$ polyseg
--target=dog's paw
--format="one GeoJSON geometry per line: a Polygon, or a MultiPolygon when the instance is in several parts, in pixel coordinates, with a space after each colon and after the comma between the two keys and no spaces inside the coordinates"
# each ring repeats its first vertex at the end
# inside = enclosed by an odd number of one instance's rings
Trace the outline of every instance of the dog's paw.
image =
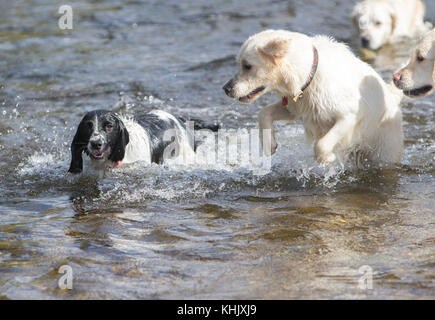
{"type": "Polygon", "coordinates": [[[276,151],[278,146],[276,142],[272,132],[270,131],[269,130],[269,134],[266,134],[260,135],[260,140],[263,151],[264,154],[269,157],[273,155],[276,151]]]}
{"type": "Polygon", "coordinates": [[[278,147],[278,144],[276,142],[272,142],[274,143],[272,144],[270,152],[271,152],[271,155],[275,154],[278,147]]]}
{"type": "Polygon", "coordinates": [[[325,165],[332,163],[336,160],[336,157],[334,153],[327,153],[329,154],[324,154],[320,155],[317,157],[317,161],[322,164],[327,164],[325,165]]]}
{"type": "Polygon", "coordinates": [[[263,146],[262,144],[264,154],[269,157],[273,155],[276,151],[278,146],[276,142],[274,140],[269,142],[265,141],[263,142],[263,146]]]}
{"type": "Polygon", "coordinates": [[[336,155],[331,151],[322,150],[322,149],[318,144],[315,149],[315,156],[317,161],[321,164],[329,164],[335,161],[336,159],[336,155]]]}

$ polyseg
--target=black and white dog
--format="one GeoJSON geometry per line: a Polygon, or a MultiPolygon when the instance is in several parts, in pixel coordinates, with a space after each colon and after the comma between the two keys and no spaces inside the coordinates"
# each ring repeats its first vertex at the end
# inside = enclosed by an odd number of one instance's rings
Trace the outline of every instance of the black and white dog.
{"type": "Polygon", "coordinates": [[[198,119],[186,119],[174,116],[161,110],[156,110],[131,118],[121,116],[112,111],[104,110],[96,110],[87,113],[80,123],[71,145],[72,160],[68,171],[72,173],[81,173],[83,169],[83,163],[82,152],[86,153],[90,159],[90,166],[97,170],[101,170],[108,167],[116,167],[121,164],[131,163],[137,161],[145,161],[150,164],[155,163],[161,164],[166,159],[180,156],[191,157],[194,153],[197,146],[194,140],[193,133],[187,126],[188,121],[192,121],[194,130],[207,129],[215,132],[219,129],[219,125],[206,123],[198,119]]]}

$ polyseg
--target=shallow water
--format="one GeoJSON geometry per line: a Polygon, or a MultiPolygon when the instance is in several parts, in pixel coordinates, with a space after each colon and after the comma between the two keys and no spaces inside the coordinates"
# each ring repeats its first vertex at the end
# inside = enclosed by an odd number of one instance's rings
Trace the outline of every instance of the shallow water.
{"type": "MultiPolygon", "coordinates": [[[[86,111],[103,108],[134,114],[158,108],[177,114],[189,114],[221,122],[226,129],[255,128],[258,111],[276,98],[267,96],[248,106],[230,101],[220,88],[235,70],[234,57],[240,45],[249,35],[266,28],[283,28],[312,34],[325,33],[352,44],[351,1],[256,1],[156,1],[68,1],[74,10],[74,30],[62,31],[57,28],[58,10],[63,1],[27,0],[0,3],[0,297],[9,299],[166,298],[220,299],[231,298],[381,298],[433,299],[435,295],[434,140],[435,95],[403,103],[406,143],[403,164],[393,169],[342,170],[321,168],[314,162],[312,148],[305,143],[301,125],[280,125],[278,131],[279,150],[272,160],[272,171],[265,175],[256,175],[243,167],[222,163],[184,167],[172,162],[164,166],[136,164],[109,172],[100,180],[87,176],[74,180],[65,175],[70,160],[69,146],[78,123],[86,111]],[[74,274],[73,290],[60,290],[58,268],[66,264],[72,267],[74,274]],[[365,265],[373,269],[373,290],[363,290],[358,287],[360,267],[365,265]]],[[[375,65],[387,80],[395,67],[380,61],[404,61],[407,52],[387,49],[375,65]]],[[[428,20],[435,22],[435,4],[428,0],[428,20]]]]}

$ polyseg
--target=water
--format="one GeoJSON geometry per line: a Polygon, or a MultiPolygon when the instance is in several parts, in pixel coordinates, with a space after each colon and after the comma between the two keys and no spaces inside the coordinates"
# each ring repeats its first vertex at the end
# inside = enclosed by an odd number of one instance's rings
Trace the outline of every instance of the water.
{"type": "MultiPolygon", "coordinates": [[[[422,99],[404,102],[405,153],[402,165],[392,169],[369,169],[355,171],[321,168],[314,162],[312,147],[305,144],[301,125],[278,125],[279,152],[273,157],[271,173],[258,177],[245,168],[222,164],[185,167],[170,163],[164,166],[136,164],[110,172],[101,180],[90,177],[72,179],[65,175],[70,159],[69,146],[78,123],[86,111],[103,108],[134,114],[158,108],[177,114],[190,114],[222,122],[225,129],[255,128],[258,111],[277,98],[267,95],[248,107],[229,100],[220,88],[235,71],[234,57],[240,45],[249,35],[267,28],[283,28],[310,34],[325,33],[352,44],[351,1],[261,1],[253,0],[231,1],[122,1],[118,0],[68,1],[74,10],[74,30],[62,31],[57,28],[58,10],[63,1],[36,0],[1,1],[0,15],[0,298],[62,299],[161,298],[223,299],[228,298],[394,298],[433,299],[435,295],[434,140],[435,95],[422,99]],[[74,274],[73,290],[60,290],[58,268],[66,264],[72,267],[74,274]],[[363,290],[358,287],[359,269],[365,264],[373,270],[373,290],[363,290]]],[[[408,43],[405,50],[386,50],[374,64],[387,80],[407,55],[408,43]]],[[[428,20],[435,22],[435,4],[428,0],[428,20]]]]}

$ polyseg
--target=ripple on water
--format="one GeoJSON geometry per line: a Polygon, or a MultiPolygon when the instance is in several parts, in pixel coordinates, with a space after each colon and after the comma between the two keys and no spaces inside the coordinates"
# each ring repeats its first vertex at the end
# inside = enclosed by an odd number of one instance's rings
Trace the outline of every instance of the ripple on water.
{"type": "MultiPolygon", "coordinates": [[[[435,95],[403,103],[405,146],[403,165],[396,168],[366,168],[359,170],[338,166],[324,169],[314,161],[313,147],[305,142],[301,125],[277,125],[279,149],[272,159],[271,170],[262,175],[253,173],[253,163],[199,162],[191,166],[171,160],[162,166],[137,163],[109,171],[101,179],[91,174],[73,177],[66,174],[70,159],[69,146],[77,126],[85,112],[95,109],[108,109],[133,115],[159,108],[175,114],[195,116],[222,123],[224,129],[253,129],[257,127],[257,114],[267,104],[275,102],[275,97],[266,95],[251,105],[242,105],[227,98],[220,87],[234,74],[236,64],[233,59],[245,39],[253,33],[268,28],[283,28],[312,34],[325,33],[352,44],[352,22],[348,18],[354,2],[345,0],[329,1],[281,0],[270,2],[255,0],[226,1],[224,5],[208,1],[129,1],[112,0],[72,4],[76,14],[74,31],[54,30],[53,15],[56,11],[50,1],[35,0],[31,7],[24,1],[1,1],[0,10],[10,13],[0,20],[0,153],[0,298],[107,298],[199,298],[203,299],[266,298],[433,298],[434,206],[434,125],[435,95]],[[59,266],[69,264],[75,273],[74,291],[60,290],[57,285],[59,266]],[[374,273],[374,289],[369,292],[358,289],[359,267],[370,265],[374,273]]],[[[411,44],[403,43],[396,47],[386,46],[371,62],[386,80],[406,58],[411,44]]],[[[429,20],[435,21],[435,1],[426,1],[429,20]]],[[[212,154],[215,146],[210,142],[198,147],[201,154],[212,154]]]]}

